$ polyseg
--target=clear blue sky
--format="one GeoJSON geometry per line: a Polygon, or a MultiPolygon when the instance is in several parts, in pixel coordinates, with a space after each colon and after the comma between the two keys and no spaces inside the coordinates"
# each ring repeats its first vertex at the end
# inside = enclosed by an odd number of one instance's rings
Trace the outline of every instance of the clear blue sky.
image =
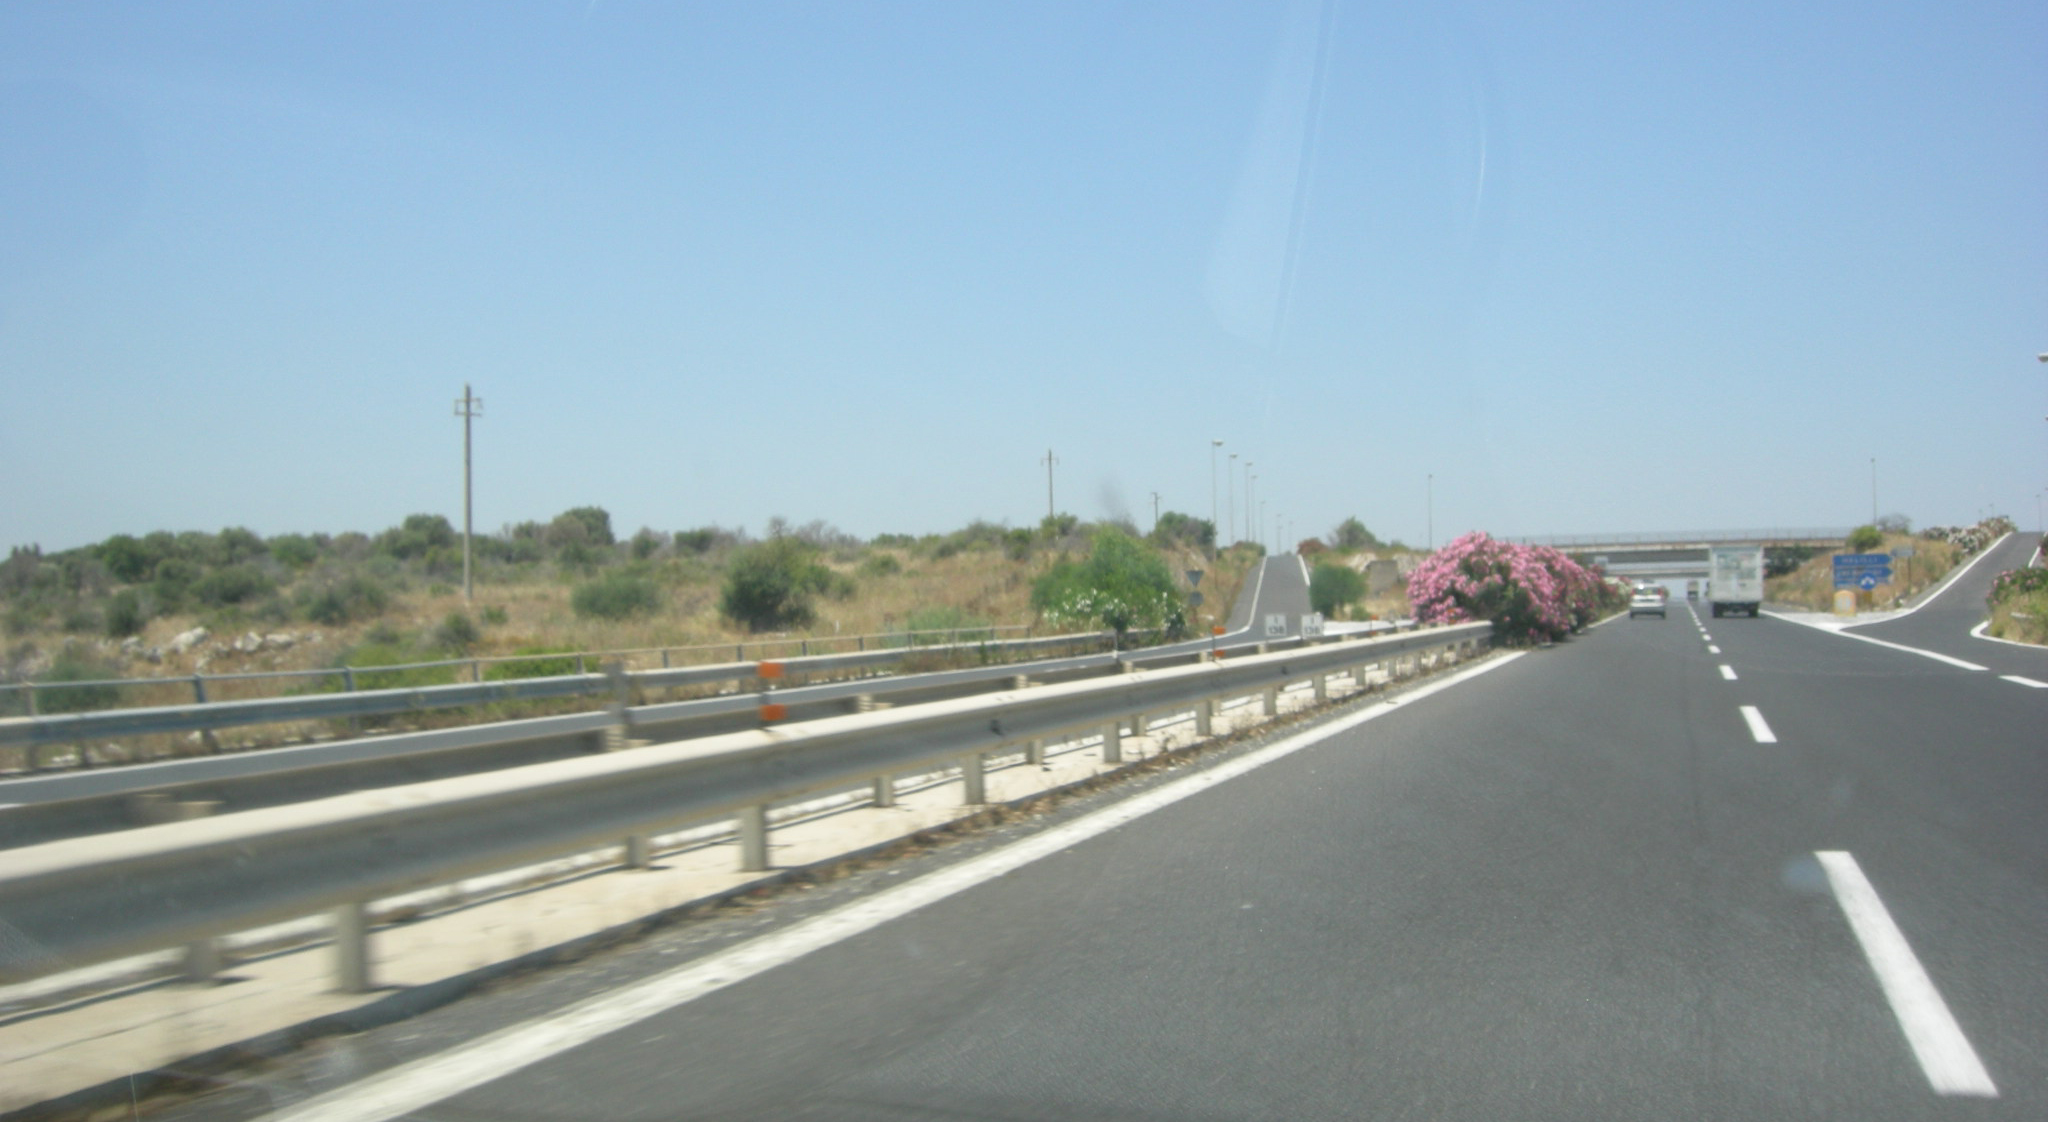
{"type": "Polygon", "coordinates": [[[460,427],[450,408],[467,380],[488,402],[475,453],[480,530],[599,503],[622,531],[821,518],[860,535],[952,529],[975,517],[1031,525],[1045,512],[1044,450],[1055,449],[1060,506],[1084,516],[1210,511],[1210,438],[1256,461],[1260,493],[1305,536],[1354,513],[1383,535],[1424,538],[1426,474],[1435,473],[1435,536],[1836,524],[1868,519],[1873,454],[1881,506],[1925,523],[1969,521],[1988,503],[2030,525],[2047,472],[2048,196],[2048,5],[2011,3],[1455,3],[600,3],[12,3],[0,16],[0,540],[61,548],[148,529],[379,530],[418,510],[460,516],[460,427]]]}

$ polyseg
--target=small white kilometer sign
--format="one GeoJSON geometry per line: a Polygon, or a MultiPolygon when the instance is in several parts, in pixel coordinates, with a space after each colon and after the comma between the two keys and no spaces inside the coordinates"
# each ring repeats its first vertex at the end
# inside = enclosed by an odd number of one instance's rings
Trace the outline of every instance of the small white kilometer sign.
{"type": "Polygon", "coordinates": [[[1286,613],[1272,613],[1265,616],[1265,635],[1270,638],[1282,637],[1286,636],[1288,630],[1286,613]]]}
{"type": "Polygon", "coordinates": [[[1314,612],[1302,617],[1302,634],[1304,638],[1310,638],[1321,637],[1324,633],[1325,618],[1321,612],[1314,612]]]}

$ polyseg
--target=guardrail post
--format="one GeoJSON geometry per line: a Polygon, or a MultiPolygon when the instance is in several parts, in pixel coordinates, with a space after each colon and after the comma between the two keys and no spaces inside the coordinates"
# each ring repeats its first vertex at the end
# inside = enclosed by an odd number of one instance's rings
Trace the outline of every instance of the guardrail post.
{"type": "Polygon", "coordinates": [[[212,982],[220,972],[223,964],[220,944],[216,938],[206,938],[186,944],[182,966],[183,978],[186,982],[198,984],[212,982]]]}
{"type": "Polygon", "coordinates": [[[1313,676],[1313,690],[1315,701],[1319,703],[1326,703],[1329,699],[1329,675],[1319,672],[1313,676]]]}
{"type": "Polygon", "coordinates": [[[579,653],[576,656],[576,673],[580,675],[587,673],[585,658],[583,654],[579,653]]]}
{"type": "MultiPolygon", "coordinates": [[[[195,700],[198,704],[206,704],[208,700],[203,675],[195,672],[192,677],[195,700]]],[[[211,728],[200,729],[201,739],[209,754],[219,754],[221,748],[211,728]]],[[[85,751],[81,747],[81,760],[85,759],[85,751]]]]}
{"type": "Polygon", "coordinates": [[[986,803],[985,780],[985,756],[979,752],[963,758],[961,765],[963,784],[963,804],[978,805],[986,803]]]}
{"type": "Polygon", "coordinates": [[[1105,763],[1122,763],[1122,733],[1120,721],[1111,721],[1102,726],[1103,758],[1105,763]]]}
{"type": "Polygon", "coordinates": [[[39,715],[37,697],[37,684],[33,682],[24,683],[25,689],[27,716],[34,717],[39,715]]]}
{"type": "Polygon", "coordinates": [[[1213,720],[1216,709],[1216,698],[1207,698],[1198,702],[1195,709],[1195,722],[1197,736],[1206,738],[1213,736],[1213,720]]]}
{"type": "Polygon", "coordinates": [[[1266,687],[1262,694],[1262,709],[1265,716],[1273,717],[1278,715],[1279,705],[1279,687],[1275,685],[1266,687]]]}
{"type": "Polygon", "coordinates": [[[1046,742],[1045,738],[1033,738],[1027,745],[1025,753],[1026,765],[1044,768],[1046,742]]]}
{"type": "Polygon", "coordinates": [[[369,920],[366,902],[354,901],[335,908],[331,913],[333,928],[337,991],[345,993],[363,993],[371,990],[371,963],[369,949],[369,920]]]}
{"type": "Polygon", "coordinates": [[[604,733],[604,747],[606,751],[618,751],[627,747],[630,737],[629,688],[622,661],[613,660],[604,664],[603,671],[609,680],[612,695],[611,720],[604,733]]]}
{"type": "Polygon", "coordinates": [[[758,804],[742,808],[737,817],[737,831],[740,850],[741,872],[760,872],[769,869],[767,806],[758,804]]]}
{"type": "Polygon", "coordinates": [[[872,785],[872,805],[879,808],[892,807],[896,805],[896,797],[894,777],[885,775],[874,778],[872,785]]]}
{"type": "Polygon", "coordinates": [[[353,667],[343,666],[342,671],[345,692],[355,692],[357,688],[356,678],[353,667]]]}
{"type": "Polygon", "coordinates": [[[622,862],[627,868],[646,869],[652,867],[651,839],[645,835],[629,835],[624,841],[622,862]]]}

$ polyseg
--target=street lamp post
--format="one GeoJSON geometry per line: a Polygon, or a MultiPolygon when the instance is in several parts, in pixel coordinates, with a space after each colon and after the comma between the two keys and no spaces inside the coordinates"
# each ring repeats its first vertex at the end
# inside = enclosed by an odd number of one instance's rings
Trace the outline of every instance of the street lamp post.
{"type": "Polygon", "coordinates": [[[1433,473],[1429,473],[1426,478],[1427,538],[1427,549],[1433,553],[1434,547],[1433,518],[1433,473]]]}
{"type": "Polygon", "coordinates": [[[1251,490],[1252,469],[1254,462],[1247,459],[1244,466],[1247,480],[1246,492],[1245,524],[1247,537],[1253,536],[1256,532],[1252,521],[1251,490]]]}
{"type": "Polygon", "coordinates": [[[1873,455],[1870,459],[1872,507],[1872,527],[1876,526],[1879,519],[1878,509],[1876,459],[1873,455]]]}
{"type": "Polygon", "coordinates": [[[1219,513],[1217,505],[1217,486],[1216,473],[1217,469],[1216,452],[1225,442],[1219,438],[1214,438],[1212,442],[1212,510],[1211,528],[1213,536],[1219,521],[1219,513]]]}
{"type": "Polygon", "coordinates": [[[1240,456],[1234,452],[1228,455],[1229,464],[1226,473],[1226,488],[1228,495],[1226,510],[1229,515],[1226,521],[1229,525],[1229,529],[1223,540],[1227,544],[1235,540],[1235,462],[1240,456]]]}

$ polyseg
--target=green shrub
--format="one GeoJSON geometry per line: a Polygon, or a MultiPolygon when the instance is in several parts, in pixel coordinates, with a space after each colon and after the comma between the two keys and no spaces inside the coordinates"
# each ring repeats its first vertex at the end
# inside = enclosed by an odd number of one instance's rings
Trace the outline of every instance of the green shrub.
{"type": "Polygon", "coordinates": [[[115,638],[123,638],[137,634],[143,629],[148,617],[138,594],[132,589],[119,592],[107,601],[104,616],[105,629],[108,635],[115,638]]]}
{"type": "Polygon", "coordinates": [[[433,660],[433,652],[419,650],[409,644],[398,641],[388,630],[373,633],[374,638],[356,646],[346,653],[339,664],[354,668],[357,690],[406,689],[424,686],[453,684],[456,680],[456,668],[452,666],[407,667],[403,669],[380,669],[433,660]]]}
{"type": "Polygon", "coordinates": [[[1334,619],[1340,614],[1341,609],[1362,599],[1366,591],[1365,577],[1349,566],[1324,562],[1315,565],[1309,585],[1309,597],[1312,609],[1334,619]]]}
{"type": "Polygon", "coordinates": [[[173,557],[159,561],[154,568],[150,588],[152,597],[161,612],[174,612],[183,608],[192,597],[194,587],[200,579],[200,570],[191,562],[173,557]]]}
{"type": "Polygon", "coordinates": [[[502,626],[508,622],[508,614],[502,606],[490,605],[482,609],[481,615],[484,624],[494,626],[502,626]]]}
{"type": "Polygon", "coordinates": [[[313,540],[302,534],[285,534],[270,539],[268,544],[271,556],[290,570],[302,570],[308,568],[318,560],[319,551],[313,540]]]}
{"type": "Polygon", "coordinates": [[[485,668],[486,680],[509,680],[570,675],[578,672],[574,652],[566,648],[529,646],[516,649],[513,654],[538,656],[491,664],[485,668]]]}
{"type": "Polygon", "coordinates": [[[1349,517],[1332,530],[1329,540],[1333,548],[1346,552],[1355,552],[1366,549],[1379,547],[1382,543],[1357,517],[1349,517]]]}
{"type": "Polygon", "coordinates": [[[858,571],[861,577],[876,578],[894,575],[901,572],[903,566],[893,553],[876,553],[866,558],[861,564],[858,571]]]}
{"type": "Polygon", "coordinates": [[[374,617],[382,613],[389,605],[389,593],[373,579],[357,574],[315,589],[302,591],[302,607],[308,619],[330,626],[342,626],[355,621],[374,617]]]}
{"type": "Polygon", "coordinates": [[[721,595],[720,610],[727,618],[756,632],[808,625],[815,617],[812,598],[832,583],[833,574],[817,561],[817,548],[793,537],[780,537],[747,548],[733,557],[721,595]]]}
{"type": "Polygon", "coordinates": [[[481,638],[481,633],[475,622],[466,614],[458,611],[449,613],[435,630],[432,640],[435,646],[454,654],[467,654],[481,638]]]}
{"type": "Polygon", "coordinates": [[[571,605],[577,616],[615,620],[650,614],[660,607],[660,592],[652,580],[623,573],[614,573],[594,581],[577,586],[572,592],[571,605]]]}
{"type": "Polygon", "coordinates": [[[1882,547],[1884,540],[1884,534],[1875,525],[1862,525],[1852,530],[1846,541],[1847,548],[1853,553],[1870,553],[1882,547]]]}
{"type": "Polygon", "coordinates": [[[101,614],[90,605],[83,602],[74,602],[66,608],[61,618],[61,629],[69,633],[78,634],[97,632],[104,626],[101,614]]]}
{"type": "Polygon", "coordinates": [[[1162,627],[1175,634],[1185,626],[1185,610],[1173,576],[1163,558],[1123,531],[1107,527],[1095,531],[1087,560],[1078,563],[1064,558],[1033,584],[1031,603],[1051,625],[1061,627],[1097,624],[1117,630],[1120,637],[1132,629],[1162,627]]]}
{"type": "Polygon", "coordinates": [[[271,592],[274,586],[267,576],[251,565],[235,564],[216,569],[201,577],[192,589],[193,595],[202,603],[213,607],[240,604],[271,592]]]}
{"type": "Polygon", "coordinates": [[[86,650],[67,644],[54,658],[50,667],[38,679],[39,683],[55,683],[57,688],[37,689],[36,698],[39,711],[45,713],[79,712],[107,708],[117,704],[120,699],[119,687],[111,685],[65,685],[61,683],[79,683],[119,678],[118,666],[94,656],[86,650]]]}
{"type": "Polygon", "coordinates": [[[406,517],[400,526],[386,531],[377,537],[374,548],[382,554],[399,559],[423,558],[434,549],[459,546],[459,539],[446,517],[435,514],[414,514],[406,517]]]}
{"type": "Polygon", "coordinates": [[[1160,514],[1150,540],[1162,547],[1180,545],[1206,551],[1214,547],[1216,540],[1216,531],[1213,521],[1197,518],[1177,511],[1167,511],[1160,514]]]}
{"type": "Polygon", "coordinates": [[[952,637],[950,633],[958,632],[958,638],[963,641],[992,638],[993,632],[987,619],[973,615],[961,607],[950,605],[934,605],[913,610],[905,619],[904,628],[910,632],[947,632],[948,636],[922,636],[918,642],[943,642],[952,637]]]}
{"type": "Polygon", "coordinates": [[[98,546],[96,552],[100,561],[116,579],[124,583],[139,583],[148,579],[162,555],[142,540],[126,534],[119,534],[109,538],[98,546]]]}

